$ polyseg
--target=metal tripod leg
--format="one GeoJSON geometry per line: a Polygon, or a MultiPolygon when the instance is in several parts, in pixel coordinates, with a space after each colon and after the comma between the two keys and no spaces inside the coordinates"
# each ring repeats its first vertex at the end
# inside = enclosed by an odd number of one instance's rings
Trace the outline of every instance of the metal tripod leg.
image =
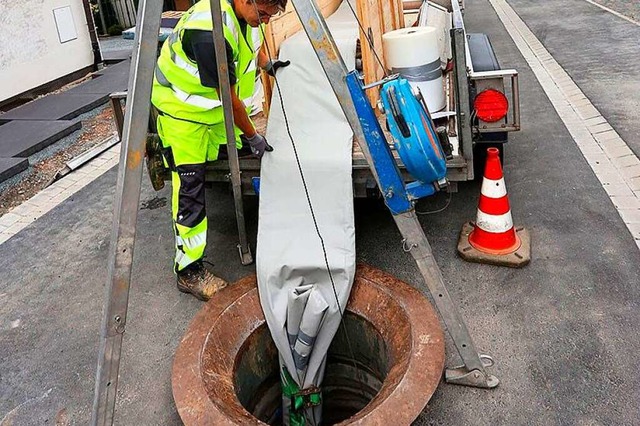
{"type": "Polygon", "coordinates": [[[109,266],[104,309],[101,329],[94,399],[92,413],[92,425],[111,425],[113,420],[118,380],[118,375],[123,333],[125,331],[136,225],[137,220],[147,127],[150,108],[150,99],[153,74],[156,59],[157,43],[163,2],[142,0],[140,4],[138,15],[138,27],[129,80],[128,92],[115,201],[113,224],[109,254],[109,266]]]}
{"type": "Polygon", "coordinates": [[[239,238],[238,248],[242,264],[247,265],[253,263],[253,258],[247,238],[244,215],[240,172],[234,126],[230,81],[228,72],[226,44],[223,32],[222,13],[219,0],[210,0],[213,29],[213,38],[218,70],[219,92],[223,107],[228,157],[234,201],[239,238]]]}
{"type": "Polygon", "coordinates": [[[484,368],[493,365],[493,361],[488,355],[479,355],[463,320],[450,297],[443,280],[441,272],[434,259],[430,245],[414,211],[393,216],[397,226],[403,237],[403,250],[410,253],[414,258],[441,316],[464,363],[462,367],[446,368],[445,380],[450,383],[485,388],[492,388],[498,385],[499,381],[496,377],[487,373],[484,368]]]}
{"type": "MultiPolygon", "coordinates": [[[[313,0],[292,0],[293,5],[308,36],[335,94],[359,144],[379,188],[383,189],[377,167],[383,162],[392,163],[392,168],[388,168],[384,171],[395,176],[397,190],[403,191],[402,178],[394,162],[382,154],[378,159],[372,157],[368,143],[387,143],[381,140],[383,133],[362,90],[358,90],[358,101],[357,105],[347,83],[347,69],[326,24],[320,9],[313,0]],[[359,114],[358,106],[363,113],[359,114]]],[[[484,370],[493,363],[490,357],[478,354],[464,322],[452,301],[444,284],[441,273],[433,257],[431,249],[413,208],[404,213],[394,214],[394,219],[404,239],[403,248],[412,254],[435,301],[437,307],[465,365],[447,370],[445,376],[448,382],[457,384],[488,388],[497,386],[499,380],[484,370]]],[[[387,192],[383,190],[385,197],[395,197],[392,191],[387,192]]]]}

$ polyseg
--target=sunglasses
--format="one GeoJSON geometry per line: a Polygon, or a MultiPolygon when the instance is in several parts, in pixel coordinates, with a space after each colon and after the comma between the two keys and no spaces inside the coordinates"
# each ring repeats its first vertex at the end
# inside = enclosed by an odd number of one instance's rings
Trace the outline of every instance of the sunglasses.
{"type": "Polygon", "coordinates": [[[269,12],[258,9],[257,8],[259,20],[260,19],[269,19],[280,15],[282,13],[279,10],[274,13],[269,13],[269,12]]]}

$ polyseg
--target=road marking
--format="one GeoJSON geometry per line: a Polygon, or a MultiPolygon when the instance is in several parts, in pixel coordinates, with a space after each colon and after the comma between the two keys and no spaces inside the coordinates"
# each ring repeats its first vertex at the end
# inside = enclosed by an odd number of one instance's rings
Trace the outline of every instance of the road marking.
{"type": "Polygon", "coordinates": [[[58,205],[106,172],[119,162],[120,144],[116,144],[77,170],[62,178],[1,217],[0,218],[0,245],[58,205]]]}
{"type": "Polygon", "coordinates": [[[32,398],[25,401],[15,407],[4,416],[0,421],[0,425],[11,425],[15,419],[17,413],[19,413],[20,409],[25,406],[29,405],[35,405],[46,399],[50,395],[54,388],[50,388],[40,396],[32,398]],[[32,404],[34,401],[36,404],[32,404]]]}
{"type": "Polygon", "coordinates": [[[613,14],[625,20],[638,26],[640,26],[640,22],[636,21],[633,19],[614,10],[598,3],[592,0],[583,0],[604,10],[613,14]]]}
{"type": "Polygon", "coordinates": [[[588,99],[581,90],[505,0],[489,0],[511,37],[529,65],[580,150],[604,188],[617,211],[635,240],[636,244],[640,249],[640,161],[624,141],[588,99]]]}

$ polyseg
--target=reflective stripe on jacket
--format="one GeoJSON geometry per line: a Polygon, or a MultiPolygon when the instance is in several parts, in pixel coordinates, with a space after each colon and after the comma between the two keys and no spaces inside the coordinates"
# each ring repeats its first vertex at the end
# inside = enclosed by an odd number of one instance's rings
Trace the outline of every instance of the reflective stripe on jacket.
{"type": "MultiPolygon", "coordinates": [[[[184,14],[162,47],[155,71],[152,95],[152,104],[162,112],[179,119],[183,119],[212,125],[223,123],[223,108],[215,89],[201,85],[197,64],[188,57],[182,48],[182,40],[185,30],[194,30],[213,31],[209,0],[201,0],[184,14]]],[[[220,0],[224,27],[223,30],[224,36],[232,51],[236,78],[236,92],[239,98],[244,101],[249,113],[250,109],[250,102],[255,88],[257,55],[262,43],[262,33],[259,28],[253,28],[247,25],[243,34],[240,33],[241,28],[231,4],[226,0],[220,0]]]]}

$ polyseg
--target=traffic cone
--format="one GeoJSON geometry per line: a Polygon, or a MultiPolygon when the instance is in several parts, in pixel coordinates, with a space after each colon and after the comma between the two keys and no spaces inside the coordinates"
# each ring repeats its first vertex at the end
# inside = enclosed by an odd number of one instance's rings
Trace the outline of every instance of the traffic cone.
{"type": "Polygon", "coordinates": [[[488,148],[486,162],[476,220],[475,224],[470,222],[463,225],[457,250],[463,259],[475,262],[514,267],[522,267],[530,262],[530,238],[528,232],[522,227],[514,227],[507,193],[497,148],[488,148]]]}

